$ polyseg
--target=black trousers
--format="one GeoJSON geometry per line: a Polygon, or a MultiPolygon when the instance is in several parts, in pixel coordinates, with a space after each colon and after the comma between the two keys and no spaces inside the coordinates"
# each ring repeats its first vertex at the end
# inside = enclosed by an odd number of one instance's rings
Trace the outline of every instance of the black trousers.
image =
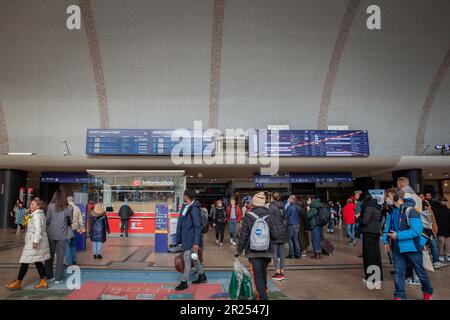
{"type": "MultiPolygon", "coordinates": [[[[25,263],[22,263],[20,267],[18,276],[18,280],[22,281],[24,278],[28,270],[29,264],[25,263]]],[[[46,271],[43,263],[41,262],[36,262],[35,265],[41,279],[44,279],[46,276],[46,271]]]]}
{"type": "Polygon", "coordinates": [[[225,223],[216,223],[215,229],[216,233],[216,240],[218,240],[222,243],[224,240],[225,223]]]}
{"type": "Polygon", "coordinates": [[[126,236],[128,236],[129,220],[128,219],[124,220],[126,219],[121,219],[121,223],[120,230],[121,234],[125,233],[126,236]]]}
{"type": "Polygon", "coordinates": [[[252,277],[254,286],[256,287],[257,295],[256,300],[268,300],[268,296],[267,294],[268,290],[267,283],[267,276],[268,266],[271,261],[271,258],[249,258],[250,266],[250,270],[252,277]]]}
{"type": "Polygon", "coordinates": [[[365,279],[368,279],[372,275],[372,271],[368,273],[368,267],[374,265],[380,267],[380,276],[381,276],[380,280],[383,281],[382,262],[380,246],[380,237],[378,234],[364,233],[362,242],[363,252],[363,263],[364,267],[365,279]]]}

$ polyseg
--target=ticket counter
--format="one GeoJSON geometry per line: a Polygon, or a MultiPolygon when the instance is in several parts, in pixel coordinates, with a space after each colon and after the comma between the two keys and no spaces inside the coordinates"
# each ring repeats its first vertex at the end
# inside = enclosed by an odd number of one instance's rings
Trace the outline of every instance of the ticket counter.
{"type": "Polygon", "coordinates": [[[167,206],[168,212],[167,223],[169,227],[170,218],[177,218],[179,209],[183,203],[183,194],[186,187],[186,179],[184,175],[184,170],[169,171],[163,170],[140,171],[128,170],[88,170],[88,173],[95,177],[98,182],[94,191],[94,201],[103,203],[106,209],[111,233],[116,235],[120,234],[120,219],[118,212],[125,200],[134,212],[134,214],[130,219],[128,232],[130,237],[143,237],[155,234],[157,207],[167,206]]]}

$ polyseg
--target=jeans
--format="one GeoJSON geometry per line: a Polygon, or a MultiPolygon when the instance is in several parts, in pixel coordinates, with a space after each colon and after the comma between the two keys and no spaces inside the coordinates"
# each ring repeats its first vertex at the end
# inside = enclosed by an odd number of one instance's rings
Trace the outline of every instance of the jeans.
{"type": "Polygon", "coordinates": [[[66,256],[65,254],[66,260],[66,264],[68,265],[72,265],[77,263],[76,254],[76,238],[75,236],[72,238],[67,240],[66,251],[66,256]]]}
{"type": "Polygon", "coordinates": [[[274,265],[277,270],[282,270],[284,269],[285,261],[285,244],[283,243],[274,243],[273,246],[273,260],[274,265]]]}
{"type": "MultiPolygon", "coordinates": [[[[191,250],[187,250],[186,252],[185,250],[183,256],[185,265],[184,272],[181,278],[181,281],[186,282],[188,281],[191,268],[191,261],[192,263],[191,254],[191,250]]],[[[198,275],[203,275],[204,273],[204,269],[202,264],[198,258],[197,260],[193,260],[194,264],[195,267],[198,273],[198,275]]]]}
{"type": "Polygon", "coordinates": [[[320,253],[322,251],[321,246],[321,239],[320,241],[321,233],[321,228],[317,226],[318,227],[314,227],[311,231],[312,244],[314,252],[316,253],[320,253]]]}
{"type": "Polygon", "coordinates": [[[102,255],[102,251],[103,243],[100,241],[96,242],[92,242],[93,254],[96,255],[102,255]]]}
{"type": "Polygon", "coordinates": [[[230,220],[229,223],[230,238],[235,242],[237,242],[237,229],[238,225],[237,220],[230,220]]]}
{"type": "Polygon", "coordinates": [[[436,238],[433,237],[432,241],[431,239],[430,242],[430,248],[433,261],[433,263],[439,262],[439,253],[438,246],[436,238]]]}
{"type": "Polygon", "coordinates": [[[329,220],[327,229],[331,231],[335,230],[334,229],[334,218],[330,218],[329,220]]]}
{"type": "Polygon", "coordinates": [[[268,300],[268,296],[267,294],[268,290],[267,283],[267,276],[268,266],[270,262],[270,258],[249,258],[250,266],[250,271],[253,281],[253,283],[256,289],[256,300],[268,300]]]}
{"type": "Polygon", "coordinates": [[[128,219],[126,220],[121,220],[121,224],[120,229],[121,235],[125,233],[125,234],[128,238],[129,219],[128,221],[128,219]]]}
{"type": "Polygon", "coordinates": [[[420,281],[422,286],[422,290],[424,293],[433,294],[433,289],[427,273],[423,266],[423,259],[422,252],[416,252],[400,253],[398,248],[394,246],[393,250],[392,250],[395,262],[395,276],[395,289],[394,296],[395,298],[406,299],[405,286],[405,279],[406,265],[408,261],[412,266],[418,277],[420,281]]]}
{"type": "Polygon", "coordinates": [[[55,281],[62,281],[64,278],[64,261],[66,246],[66,240],[53,240],[49,239],[50,254],[51,258],[45,262],[46,275],[47,279],[51,279],[55,277],[55,281]],[[56,253],[56,276],[54,273],[53,265],[55,253],[56,253]]]}
{"type": "Polygon", "coordinates": [[[301,255],[299,241],[299,229],[300,225],[298,224],[294,224],[296,225],[288,225],[288,236],[289,252],[289,256],[294,256],[298,257],[301,255]]]}
{"type": "Polygon", "coordinates": [[[347,233],[350,238],[350,242],[353,242],[355,239],[355,224],[347,224],[345,225],[346,231],[347,233]]]}

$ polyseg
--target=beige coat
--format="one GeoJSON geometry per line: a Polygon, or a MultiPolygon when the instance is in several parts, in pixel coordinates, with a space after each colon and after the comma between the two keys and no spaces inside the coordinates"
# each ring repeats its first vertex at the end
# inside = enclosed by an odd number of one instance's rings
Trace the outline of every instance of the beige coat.
{"type": "Polygon", "coordinates": [[[27,232],[25,238],[25,245],[23,249],[22,255],[20,259],[20,263],[27,263],[44,262],[50,258],[50,252],[48,239],[46,231],[46,220],[44,212],[39,209],[31,213],[30,219],[28,223],[27,232]],[[33,243],[38,243],[37,249],[33,249],[33,243]]]}
{"type": "Polygon", "coordinates": [[[71,202],[69,202],[69,206],[70,204],[73,208],[72,230],[76,231],[83,228],[83,217],[80,209],[78,206],[71,202]]]}

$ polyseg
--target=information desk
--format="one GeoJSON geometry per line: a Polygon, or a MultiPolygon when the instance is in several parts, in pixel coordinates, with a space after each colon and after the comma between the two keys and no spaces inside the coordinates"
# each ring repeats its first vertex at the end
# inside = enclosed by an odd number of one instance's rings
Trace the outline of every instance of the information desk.
{"type": "MultiPolygon", "coordinates": [[[[129,225],[128,232],[130,235],[135,234],[155,234],[156,212],[146,213],[137,212],[129,219],[129,225]]],[[[117,213],[112,212],[107,214],[110,230],[111,234],[120,234],[120,226],[121,222],[120,218],[117,213]]],[[[168,229],[170,228],[169,224],[170,218],[178,218],[179,213],[173,212],[168,213],[168,229]]]]}

